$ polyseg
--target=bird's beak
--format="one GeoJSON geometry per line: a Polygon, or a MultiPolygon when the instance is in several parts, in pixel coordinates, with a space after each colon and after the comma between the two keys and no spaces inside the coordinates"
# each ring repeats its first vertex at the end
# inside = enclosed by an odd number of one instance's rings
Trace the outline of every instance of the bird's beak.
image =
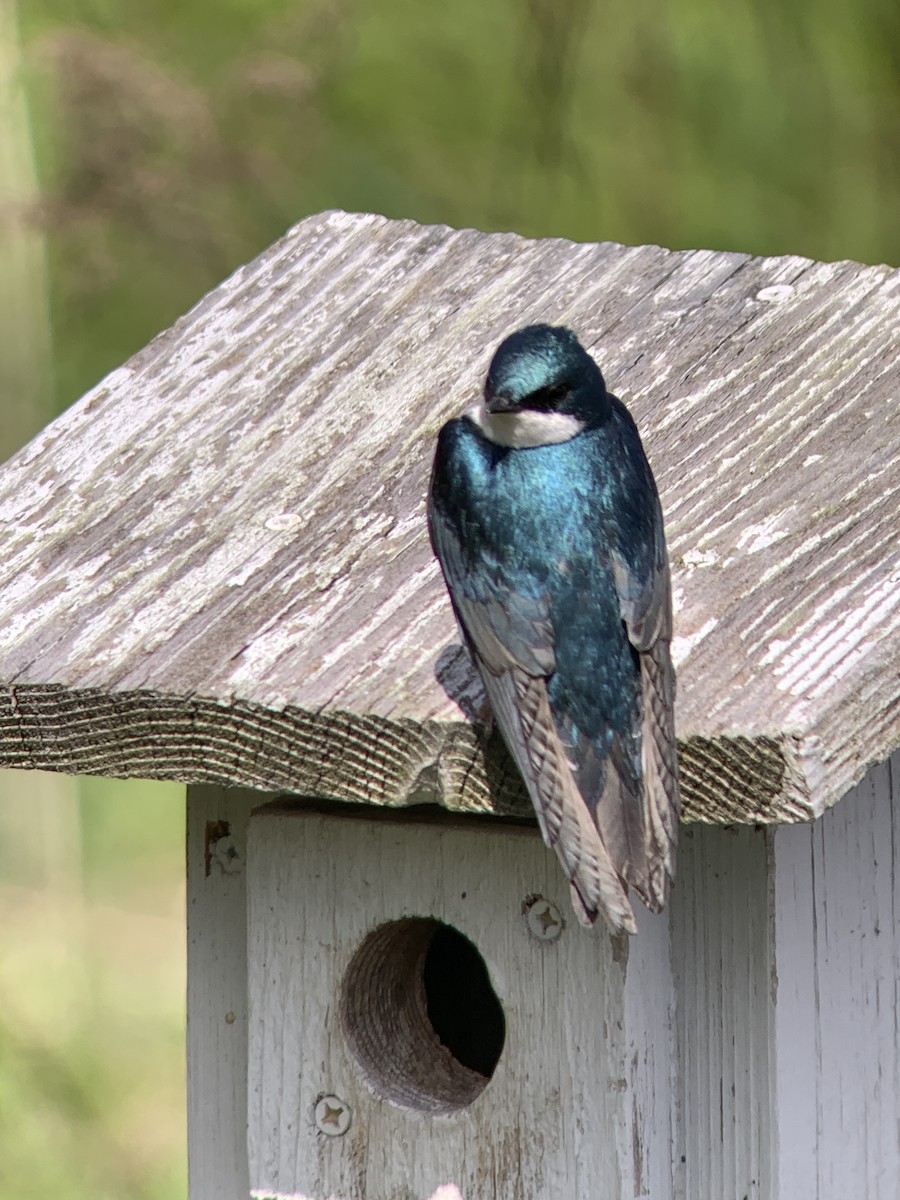
{"type": "Polygon", "coordinates": [[[496,414],[499,413],[512,413],[520,411],[520,406],[508,392],[502,391],[497,392],[485,393],[485,406],[488,412],[496,414]]]}

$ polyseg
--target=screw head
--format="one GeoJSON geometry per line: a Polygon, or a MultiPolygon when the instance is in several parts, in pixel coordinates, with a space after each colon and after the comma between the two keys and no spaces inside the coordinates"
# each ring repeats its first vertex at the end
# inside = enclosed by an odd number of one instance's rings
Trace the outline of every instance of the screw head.
{"type": "Polygon", "coordinates": [[[538,940],[545,943],[555,942],[560,936],[566,925],[558,907],[552,902],[539,895],[527,897],[523,905],[523,913],[529,933],[538,940]]]}
{"type": "Polygon", "coordinates": [[[351,1107],[338,1097],[332,1094],[319,1096],[314,1111],[315,1124],[319,1132],[330,1137],[342,1136],[347,1132],[351,1124],[352,1112],[351,1107]]]}
{"type": "Polygon", "coordinates": [[[243,866],[243,860],[234,840],[231,836],[226,835],[217,839],[210,844],[209,851],[210,863],[215,865],[224,875],[239,874],[243,866]]]}

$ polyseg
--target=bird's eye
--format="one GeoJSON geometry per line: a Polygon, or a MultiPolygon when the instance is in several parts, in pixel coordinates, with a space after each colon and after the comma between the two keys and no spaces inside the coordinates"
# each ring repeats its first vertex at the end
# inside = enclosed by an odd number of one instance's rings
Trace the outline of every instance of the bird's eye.
{"type": "Polygon", "coordinates": [[[537,390],[529,397],[529,407],[538,409],[555,407],[558,401],[569,392],[569,386],[562,381],[537,390]]]}

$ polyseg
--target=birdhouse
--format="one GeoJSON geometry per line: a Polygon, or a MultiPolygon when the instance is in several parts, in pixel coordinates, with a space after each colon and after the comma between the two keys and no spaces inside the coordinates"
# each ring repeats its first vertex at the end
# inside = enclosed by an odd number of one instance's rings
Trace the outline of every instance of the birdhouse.
{"type": "Polygon", "coordinates": [[[0,597],[0,761],[10,767],[183,781],[187,785],[189,1158],[191,1200],[304,1197],[314,1200],[594,1200],[798,1200],[890,1200],[900,1175],[900,1053],[896,1044],[900,822],[900,558],[898,546],[900,273],[882,267],[523,239],[332,213],[308,218],[50,425],[0,472],[4,548],[0,597]],[[683,825],[676,886],[665,914],[639,913],[636,937],[580,928],[569,912],[566,879],[538,836],[520,780],[498,737],[484,728],[482,690],[458,634],[424,527],[427,480],[437,428],[477,398],[492,349],[512,329],[536,320],[571,325],[635,415],[660,488],[672,563],[683,825]]]}

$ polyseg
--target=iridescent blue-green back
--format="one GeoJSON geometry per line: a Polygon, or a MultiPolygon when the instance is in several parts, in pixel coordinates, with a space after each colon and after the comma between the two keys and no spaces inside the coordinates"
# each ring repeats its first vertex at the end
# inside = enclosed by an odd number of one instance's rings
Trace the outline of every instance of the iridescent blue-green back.
{"type": "MultiPolygon", "coordinates": [[[[612,753],[635,789],[640,787],[641,683],[638,655],[628,638],[616,584],[615,555],[625,560],[631,572],[653,572],[654,522],[659,503],[637,432],[627,410],[613,397],[609,419],[564,443],[524,450],[502,448],[489,441],[468,417],[450,421],[440,432],[431,492],[432,521],[456,530],[455,545],[444,573],[453,599],[460,595],[493,612],[493,623],[503,622],[497,609],[507,608],[510,656],[524,662],[532,635],[527,617],[535,603],[545,602],[555,666],[547,681],[554,721],[564,742],[582,750],[578,781],[587,804],[595,803],[604,780],[606,756],[612,753]]],[[[439,559],[441,539],[433,538],[439,559]]]]}

